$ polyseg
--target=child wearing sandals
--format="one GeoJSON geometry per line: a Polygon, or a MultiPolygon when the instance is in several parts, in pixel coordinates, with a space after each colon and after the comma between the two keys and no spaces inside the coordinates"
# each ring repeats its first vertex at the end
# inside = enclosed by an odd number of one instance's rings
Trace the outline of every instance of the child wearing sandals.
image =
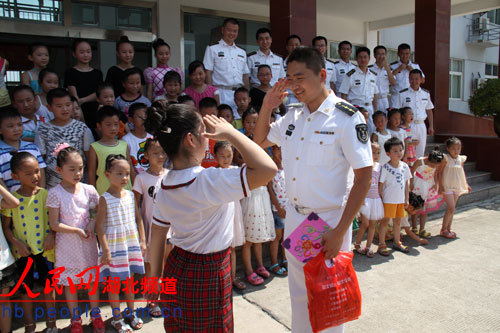
{"type": "MultiPolygon", "coordinates": [[[[125,189],[129,181],[131,167],[125,156],[121,155],[109,154],[105,162],[105,175],[109,181],[109,188],[102,195],[99,200],[96,222],[96,228],[101,250],[99,254],[99,265],[101,282],[107,277],[118,278],[122,281],[132,277],[134,273],[139,274],[145,274],[143,258],[146,248],[144,229],[141,216],[134,198],[134,194],[130,191],[125,189]]],[[[110,290],[108,295],[113,311],[111,324],[118,333],[129,333],[142,327],[144,321],[135,314],[134,293],[126,293],[122,296],[127,300],[127,310],[124,315],[132,328],[126,324],[120,311],[119,295],[110,290]]]]}
{"type": "MultiPolygon", "coordinates": [[[[136,202],[141,204],[140,208],[144,226],[146,243],[150,245],[151,235],[152,216],[154,207],[154,198],[156,191],[156,187],[166,173],[164,165],[168,157],[156,139],[147,138],[144,148],[144,156],[150,167],[144,172],[138,174],[134,181],[133,190],[136,202]]],[[[161,310],[158,304],[158,297],[155,299],[149,299],[148,304],[149,311],[152,317],[161,317],[161,310]]],[[[146,277],[151,277],[150,250],[146,248],[146,253],[144,257],[146,277]]],[[[171,249],[171,245],[166,248],[165,255],[166,257],[171,249]]]]}
{"type": "Polygon", "coordinates": [[[447,207],[443,220],[440,236],[451,239],[456,238],[456,233],[451,230],[451,226],[456,204],[460,196],[471,191],[471,187],[468,185],[464,169],[464,164],[468,157],[464,155],[460,155],[462,145],[460,139],[453,137],[446,140],[446,147],[448,154],[444,154],[444,159],[439,172],[439,192],[443,194],[447,207]]]}
{"type": "Polygon", "coordinates": [[[281,147],[275,145],[271,147],[273,161],[275,162],[278,168],[278,172],[273,179],[268,185],[268,190],[271,200],[275,225],[276,237],[271,243],[270,247],[271,257],[271,265],[269,269],[276,274],[280,276],[288,276],[287,267],[287,261],[284,247],[280,245],[283,238],[286,214],[285,208],[288,201],[286,194],[285,183],[285,176],[282,163],[281,147]],[[282,260],[282,266],[278,262],[278,253],[281,246],[282,260]]]}
{"type": "Polygon", "coordinates": [[[250,194],[250,190],[265,186],[277,171],[275,164],[261,148],[239,132],[223,119],[212,115],[207,115],[202,119],[194,107],[180,104],[173,104],[165,108],[152,107],[148,109],[146,127],[158,140],[171,160],[173,166],[163,179],[157,193],[153,217],[152,237],[151,241],[152,275],[158,278],[160,273],[162,244],[164,244],[167,231],[171,225],[173,249],[165,263],[163,278],[177,278],[176,294],[162,294],[162,305],[168,313],[174,313],[174,308],[182,308],[182,316],[165,316],[164,327],[167,332],[233,332],[234,328],[233,321],[230,249],[233,237],[234,217],[234,202],[250,194]],[[245,158],[247,165],[241,168],[202,168],[201,163],[206,150],[208,139],[229,141],[245,158]]]}
{"type": "Polygon", "coordinates": [[[412,192],[422,197],[425,201],[424,209],[417,214],[412,216],[412,232],[417,233],[421,237],[426,238],[430,238],[431,234],[425,230],[425,225],[428,213],[437,210],[443,202],[442,196],[438,192],[437,188],[439,183],[437,170],[439,169],[444,157],[442,153],[437,146],[427,157],[420,158],[416,160],[411,169],[413,177],[411,186],[410,187],[412,192]],[[419,230],[417,230],[417,219],[420,218],[419,230]]]}
{"type": "MultiPolygon", "coordinates": [[[[13,286],[15,286],[18,278],[16,272],[15,260],[9,248],[9,245],[2,230],[0,228],[0,293],[4,295],[8,294],[13,286]]],[[[5,187],[0,186],[0,209],[13,209],[19,206],[20,203],[18,199],[8,192],[5,187]]],[[[11,316],[2,315],[0,318],[0,332],[11,332],[11,316]]],[[[11,308],[9,300],[9,297],[0,297],[0,304],[5,314],[5,309],[7,309],[8,313],[11,313],[11,308]]]]}
{"type": "Polygon", "coordinates": [[[410,224],[408,220],[409,216],[414,216],[420,211],[424,208],[425,200],[421,196],[414,193],[415,192],[409,192],[409,202],[408,206],[405,210],[405,216],[401,220],[401,228],[405,230],[406,235],[407,235],[411,238],[416,241],[421,245],[426,245],[429,243],[427,239],[420,237],[411,230],[410,224]]]}
{"type": "MultiPolygon", "coordinates": [[[[4,234],[12,247],[12,252],[16,260],[16,274],[21,277],[30,258],[33,262],[28,273],[25,277],[23,285],[20,289],[22,306],[24,315],[25,332],[36,332],[36,322],[33,316],[33,306],[36,300],[28,296],[28,289],[34,292],[35,280],[34,275],[38,272],[38,281],[43,286],[50,277],[48,272],[53,269],[54,255],[54,234],[50,229],[46,205],[47,191],[39,186],[40,176],[40,169],[36,158],[30,152],[17,152],[12,157],[10,164],[13,179],[20,181],[20,187],[13,194],[21,204],[16,208],[2,210],[3,217],[2,222],[4,234]]],[[[43,297],[47,312],[48,310],[55,307],[55,288],[52,292],[44,293],[43,297]]],[[[56,318],[47,316],[47,333],[59,332],[56,326],[56,318]]]]}
{"type": "MultiPolygon", "coordinates": [[[[99,199],[99,195],[94,187],[80,182],[83,176],[84,165],[81,153],[76,148],[70,147],[66,142],[57,146],[54,154],[57,159],[57,172],[61,174],[62,181],[48,191],[47,204],[51,229],[56,232],[56,243],[55,250],[56,258],[55,267],[64,269],[59,278],[59,283],[64,286],[65,299],[72,315],[71,322],[71,333],[83,333],[81,313],[78,313],[78,295],[71,292],[68,278],[77,283],[81,280],[77,275],[92,267],[97,266],[98,252],[97,240],[94,232],[95,222],[95,212],[99,199]]],[[[105,325],[100,315],[91,316],[94,333],[104,333],[105,325]]],[[[99,293],[89,294],[91,308],[99,308],[99,293]]],[[[82,276],[83,281],[89,281],[91,274],[95,275],[95,270],[91,269],[82,276]]]]}
{"type": "Polygon", "coordinates": [[[269,278],[271,273],[264,267],[262,257],[262,243],[274,240],[276,236],[270,198],[269,193],[266,186],[262,186],[252,190],[250,196],[242,199],[241,204],[242,208],[246,242],[243,246],[242,253],[246,279],[251,285],[259,285],[264,282],[263,278],[269,278]],[[253,270],[251,256],[252,246],[258,269],[253,270]]]}
{"type": "Polygon", "coordinates": [[[372,171],[372,180],[371,185],[364,203],[360,210],[362,224],[357,232],[356,241],[353,249],[358,253],[366,256],[370,258],[374,257],[374,252],[372,251],[371,246],[374,237],[376,222],[384,217],[384,207],[379,190],[379,182],[381,167],[378,162],[381,151],[380,146],[377,142],[372,142],[371,145],[372,151],[372,155],[374,163],[372,171]],[[367,230],[367,238],[365,247],[361,249],[361,242],[365,232],[367,230]]]}
{"type": "Polygon", "coordinates": [[[391,160],[382,166],[379,181],[379,191],[384,204],[384,218],[380,221],[378,253],[384,256],[391,255],[385,243],[385,232],[390,219],[393,221],[393,249],[406,253],[408,252],[408,248],[400,241],[400,226],[401,218],[403,218],[405,209],[408,205],[409,195],[409,181],[412,176],[409,168],[407,164],[401,161],[404,154],[403,141],[393,136],[384,143],[384,150],[391,160]]]}
{"type": "MultiPolygon", "coordinates": [[[[246,288],[246,284],[236,276],[236,264],[237,260],[235,247],[244,245],[245,241],[245,233],[243,223],[242,209],[241,206],[240,201],[234,201],[234,234],[231,246],[231,274],[233,287],[237,289],[242,290],[246,288]]],[[[236,166],[230,166],[233,159],[233,152],[231,144],[227,141],[217,141],[214,146],[214,152],[215,158],[220,168],[236,168],[236,166]]]]}

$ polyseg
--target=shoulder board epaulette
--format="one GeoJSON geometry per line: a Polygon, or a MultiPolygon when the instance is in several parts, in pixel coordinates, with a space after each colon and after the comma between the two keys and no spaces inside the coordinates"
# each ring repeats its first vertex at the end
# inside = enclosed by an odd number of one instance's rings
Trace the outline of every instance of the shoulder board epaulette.
{"type": "Polygon", "coordinates": [[[370,69],[370,72],[375,75],[378,75],[376,71],[375,73],[375,71],[370,69]]]}
{"type": "Polygon", "coordinates": [[[407,88],[400,90],[399,94],[400,93],[402,93],[408,91],[408,88],[407,88]]]}
{"type": "Polygon", "coordinates": [[[398,63],[398,61],[395,61],[390,64],[390,65],[394,65],[398,63]]]}
{"type": "Polygon", "coordinates": [[[326,59],[327,62],[334,63],[335,65],[335,62],[329,59],[326,59]]]}
{"type": "Polygon", "coordinates": [[[338,64],[340,62],[338,61],[334,61],[334,64],[338,64]]]}
{"type": "Polygon", "coordinates": [[[348,71],[346,75],[350,77],[351,75],[355,73],[356,69],[353,69],[349,71],[349,73],[348,71]]]}
{"type": "Polygon", "coordinates": [[[412,65],[419,65],[417,63],[413,62],[412,61],[412,65]]]}
{"type": "Polygon", "coordinates": [[[217,42],[213,42],[208,45],[210,46],[218,45],[219,44],[218,40],[217,42]]]}
{"type": "Polygon", "coordinates": [[[247,56],[248,57],[252,56],[258,53],[255,51],[252,52],[248,53],[247,56]]]}
{"type": "Polygon", "coordinates": [[[372,68],[373,66],[374,65],[369,65],[368,68],[372,68]]]}
{"type": "Polygon", "coordinates": [[[421,88],[422,90],[430,94],[430,93],[427,89],[421,88]]]}
{"type": "Polygon", "coordinates": [[[283,59],[283,56],[280,54],[273,52],[273,54],[283,59]]]}
{"type": "Polygon", "coordinates": [[[345,113],[349,116],[353,116],[358,110],[357,108],[352,105],[345,102],[337,102],[335,106],[337,109],[345,113]]]}

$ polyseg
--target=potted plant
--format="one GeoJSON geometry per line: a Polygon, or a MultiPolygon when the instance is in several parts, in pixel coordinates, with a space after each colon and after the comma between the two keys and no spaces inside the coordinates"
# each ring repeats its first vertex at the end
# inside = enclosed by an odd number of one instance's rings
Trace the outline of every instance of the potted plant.
{"type": "Polygon", "coordinates": [[[494,130],[496,134],[500,137],[500,79],[489,79],[474,91],[473,95],[469,98],[469,106],[472,113],[476,116],[484,117],[485,116],[494,116],[494,130]]]}

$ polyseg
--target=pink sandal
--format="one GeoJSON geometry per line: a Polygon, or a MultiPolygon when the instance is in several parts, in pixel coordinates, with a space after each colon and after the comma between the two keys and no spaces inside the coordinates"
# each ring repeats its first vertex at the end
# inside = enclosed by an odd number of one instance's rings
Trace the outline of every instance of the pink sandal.
{"type": "Polygon", "coordinates": [[[254,271],[252,274],[246,277],[246,280],[251,284],[255,286],[262,284],[265,281],[261,278],[263,277],[258,276],[254,271]]]}
{"type": "Polygon", "coordinates": [[[261,277],[265,278],[269,278],[270,277],[270,273],[264,266],[260,266],[262,267],[257,268],[254,272],[261,276],[261,277]]]}

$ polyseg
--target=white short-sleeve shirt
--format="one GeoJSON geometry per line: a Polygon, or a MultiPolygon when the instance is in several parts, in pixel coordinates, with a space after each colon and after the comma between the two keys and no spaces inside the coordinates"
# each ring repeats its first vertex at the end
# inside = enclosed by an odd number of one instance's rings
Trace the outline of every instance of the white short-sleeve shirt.
{"type": "Polygon", "coordinates": [[[235,43],[229,45],[222,39],[216,44],[207,46],[205,53],[203,62],[206,69],[212,71],[212,81],[215,86],[219,85],[235,87],[243,85],[243,74],[249,74],[249,70],[247,64],[247,56],[245,50],[237,47],[235,43]]]}
{"type": "Polygon", "coordinates": [[[334,83],[335,84],[337,80],[337,75],[334,62],[328,59],[324,58],[325,62],[325,68],[327,73],[326,84],[329,89],[330,87],[330,83],[334,83]]]}
{"type": "Polygon", "coordinates": [[[370,70],[371,70],[377,74],[376,85],[377,83],[378,92],[379,94],[386,95],[389,93],[390,87],[389,75],[385,67],[379,67],[377,66],[379,65],[376,64],[368,66],[370,70]]]}
{"type": "Polygon", "coordinates": [[[347,73],[356,67],[353,63],[349,62],[344,62],[343,60],[339,60],[339,61],[334,62],[335,66],[336,76],[336,81],[335,86],[336,84],[336,89],[339,89],[341,85],[343,80],[347,73]]]}
{"type": "MultiPolygon", "coordinates": [[[[409,79],[409,75],[410,71],[407,69],[405,69],[395,75],[396,84],[392,87],[392,94],[397,94],[402,90],[410,87],[409,79]]],[[[399,67],[402,63],[402,62],[398,60],[390,64],[390,67],[392,71],[393,71],[399,67]]],[[[414,69],[418,69],[422,71],[422,74],[424,78],[425,76],[419,65],[410,61],[409,61],[408,65],[412,67],[414,69]]]]}
{"type": "Polygon", "coordinates": [[[394,107],[398,107],[399,108],[409,106],[407,107],[411,107],[414,113],[414,120],[418,120],[422,121],[427,118],[427,114],[426,110],[430,110],[434,108],[434,106],[431,100],[429,92],[427,90],[420,88],[417,90],[415,90],[410,87],[400,91],[399,98],[396,99],[397,103],[394,107]]]}
{"type": "Polygon", "coordinates": [[[375,94],[378,94],[378,90],[376,82],[377,76],[378,75],[368,69],[365,74],[358,66],[356,68],[347,73],[345,78],[343,79],[342,84],[338,89],[337,87],[339,93],[346,94],[349,102],[366,107],[371,105],[375,94]]]}
{"type": "Polygon", "coordinates": [[[373,165],[370,145],[366,137],[366,142],[358,137],[366,126],[364,118],[360,112],[348,114],[338,108],[344,105],[355,111],[352,106],[331,92],[316,111],[311,114],[307,106],[297,107],[291,107],[286,115],[272,124],[267,139],[272,142],[282,147],[282,154],[284,171],[286,175],[286,191],[290,204],[318,210],[336,209],[345,205],[352,183],[352,170],[367,167],[373,165]]]}
{"type": "Polygon", "coordinates": [[[191,253],[203,254],[212,253],[224,250],[230,247],[233,239],[234,213],[234,202],[251,194],[246,177],[246,167],[225,169],[221,168],[205,168],[198,166],[182,170],[168,170],[157,191],[153,215],[153,223],[165,227],[170,226],[172,231],[171,243],[191,253]]]}
{"type": "Polygon", "coordinates": [[[272,76],[270,83],[271,86],[275,84],[279,79],[285,77],[285,72],[282,57],[270,51],[269,55],[264,54],[260,49],[256,51],[249,54],[247,60],[248,66],[250,73],[250,82],[253,88],[254,87],[260,86],[260,82],[257,76],[258,72],[259,65],[267,65],[271,68],[272,76]]]}
{"type": "Polygon", "coordinates": [[[394,168],[388,162],[381,167],[381,171],[379,181],[380,183],[384,183],[382,195],[383,202],[389,204],[403,204],[405,201],[405,187],[407,183],[412,177],[410,170],[407,164],[403,162],[400,162],[398,168],[394,168]]]}

